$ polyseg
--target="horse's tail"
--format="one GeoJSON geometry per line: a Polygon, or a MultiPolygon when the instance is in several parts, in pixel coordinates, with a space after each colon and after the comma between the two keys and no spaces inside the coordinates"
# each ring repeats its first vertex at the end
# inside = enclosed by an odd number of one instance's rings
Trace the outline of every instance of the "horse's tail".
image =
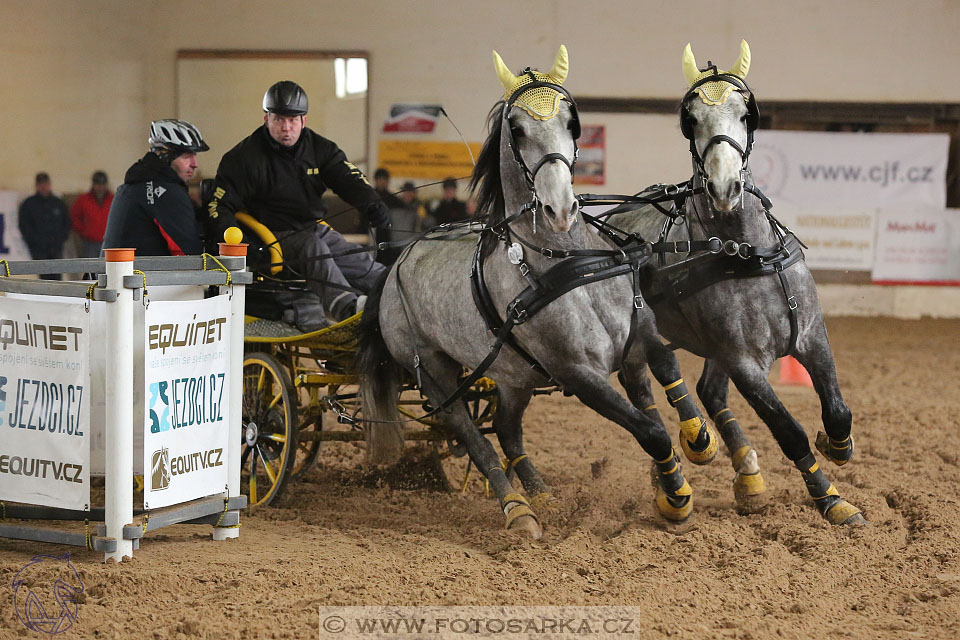
{"type": "Polygon", "coordinates": [[[368,461],[375,464],[387,464],[395,462],[399,459],[403,446],[403,438],[398,409],[401,370],[388,349],[383,337],[379,320],[379,309],[384,285],[389,274],[389,269],[378,281],[370,292],[364,307],[359,330],[356,369],[360,379],[360,396],[363,419],[372,420],[365,425],[368,461]]]}

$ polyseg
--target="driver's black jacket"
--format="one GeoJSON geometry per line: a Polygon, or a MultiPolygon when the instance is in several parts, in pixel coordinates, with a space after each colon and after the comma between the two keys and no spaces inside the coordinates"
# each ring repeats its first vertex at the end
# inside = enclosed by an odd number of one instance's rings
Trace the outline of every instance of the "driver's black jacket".
{"type": "Polygon", "coordinates": [[[328,187],[363,214],[380,198],[360,170],[348,161],[343,151],[333,142],[304,127],[297,143],[289,148],[277,144],[263,125],[225,154],[218,167],[213,197],[208,206],[208,239],[212,242],[222,241],[223,233],[228,227],[236,225],[234,214],[244,210],[274,232],[304,229],[313,225],[326,214],[320,199],[328,187]]]}

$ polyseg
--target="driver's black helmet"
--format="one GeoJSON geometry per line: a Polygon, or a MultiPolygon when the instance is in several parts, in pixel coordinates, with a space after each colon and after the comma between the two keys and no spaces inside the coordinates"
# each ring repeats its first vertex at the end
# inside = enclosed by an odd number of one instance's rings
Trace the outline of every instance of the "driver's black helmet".
{"type": "Polygon", "coordinates": [[[306,115],[308,111],[308,101],[306,93],[297,83],[286,80],[275,83],[267,90],[263,99],[263,111],[281,115],[306,115]]]}

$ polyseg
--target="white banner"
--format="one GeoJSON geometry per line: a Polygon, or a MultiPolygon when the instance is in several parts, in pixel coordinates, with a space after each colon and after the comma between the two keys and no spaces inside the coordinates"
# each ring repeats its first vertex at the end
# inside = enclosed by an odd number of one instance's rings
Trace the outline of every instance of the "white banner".
{"type": "Polygon", "coordinates": [[[774,215],[792,230],[809,248],[804,250],[805,260],[810,268],[869,271],[874,265],[874,233],[876,212],[872,210],[850,211],[831,211],[827,213],[825,209],[796,210],[790,207],[775,206],[774,215]]]}
{"type": "Polygon", "coordinates": [[[89,321],[82,302],[58,298],[56,302],[43,302],[0,296],[0,499],[56,507],[84,510],[89,509],[89,387],[89,321]]]}
{"type": "Polygon", "coordinates": [[[809,248],[805,253],[808,266],[817,269],[871,270],[875,262],[875,235],[877,210],[884,209],[944,208],[945,204],[949,136],[945,134],[840,133],[762,130],[757,133],[757,141],[749,162],[758,187],[774,202],[773,214],[790,227],[809,248]]]}
{"type": "Polygon", "coordinates": [[[949,143],[948,134],[850,133],[761,130],[756,133],[756,143],[750,158],[750,166],[757,185],[774,202],[774,214],[781,206],[797,210],[817,210],[825,212],[927,207],[943,209],[946,205],[946,177],[949,143]]]}
{"type": "Polygon", "coordinates": [[[872,275],[874,281],[893,283],[960,284],[960,210],[956,209],[921,211],[913,210],[880,212],[878,216],[876,261],[872,275]]]}
{"type": "Polygon", "coordinates": [[[228,296],[222,295],[207,300],[184,302],[152,301],[145,313],[144,436],[143,459],[145,475],[144,507],[149,509],[166,506],[225,491],[227,482],[227,448],[230,435],[228,389],[229,364],[230,306],[228,296]]]}
{"type": "Polygon", "coordinates": [[[29,251],[19,231],[18,205],[27,195],[14,191],[0,191],[0,259],[5,259],[10,261],[31,260],[29,251]]]}

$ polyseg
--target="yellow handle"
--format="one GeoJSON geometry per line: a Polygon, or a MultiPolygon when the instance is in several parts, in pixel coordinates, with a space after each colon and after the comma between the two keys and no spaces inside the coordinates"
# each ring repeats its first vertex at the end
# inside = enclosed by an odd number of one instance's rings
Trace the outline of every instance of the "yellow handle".
{"type": "Polygon", "coordinates": [[[273,233],[266,226],[259,222],[250,214],[243,212],[239,212],[235,214],[236,219],[241,222],[253,231],[267,246],[269,250],[272,264],[270,268],[270,273],[275,275],[282,270],[283,257],[279,243],[273,233]]]}

